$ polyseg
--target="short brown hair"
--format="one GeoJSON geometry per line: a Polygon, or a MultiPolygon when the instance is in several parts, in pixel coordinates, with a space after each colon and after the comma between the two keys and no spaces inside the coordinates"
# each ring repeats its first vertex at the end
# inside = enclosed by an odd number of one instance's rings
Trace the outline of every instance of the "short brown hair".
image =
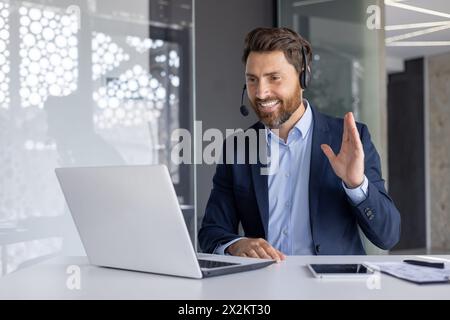
{"type": "Polygon", "coordinates": [[[256,28],[248,33],[245,39],[244,51],[242,58],[243,63],[245,64],[251,51],[259,52],[282,51],[284,52],[285,57],[290,64],[294,66],[297,72],[300,73],[302,69],[302,45],[306,53],[309,67],[311,63],[312,51],[310,43],[294,31],[288,28],[256,28]]]}

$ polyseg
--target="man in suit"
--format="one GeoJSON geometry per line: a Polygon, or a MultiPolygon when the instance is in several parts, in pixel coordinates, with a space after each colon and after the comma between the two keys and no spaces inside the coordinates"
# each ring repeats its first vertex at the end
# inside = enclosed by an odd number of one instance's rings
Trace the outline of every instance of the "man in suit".
{"type": "MultiPolygon", "coordinates": [[[[281,260],[287,255],[351,255],[365,254],[358,230],[358,225],[370,241],[382,249],[390,249],[398,242],[400,234],[400,215],[385,188],[381,173],[380,158],[372,142],[367,128],[364,124],[356,123],[352,113],[347,113],[343,119],[333,118],[320,113],[303,97],[303,91],[308,85],[312,52],[310,44],[298,34],[287,28],[257,28],[246,36],[243,59],[246,69],[246,90],[253,109],[260,121],[247,130],[266,130],[265,141],[269,153],[277,148],[278,152],[277,169],[267,175],[261,173],[262,163],[221,163],[217,165],[213,186],[199,234],[200,245],[204,252],[281,260]],[[246,236],[237,235],[240,222],[246,236]]],[[[246,143],[245,152],[249,151],[246,143]]],[[[224,158],[227,151],[224,147],[224,158]]]]}

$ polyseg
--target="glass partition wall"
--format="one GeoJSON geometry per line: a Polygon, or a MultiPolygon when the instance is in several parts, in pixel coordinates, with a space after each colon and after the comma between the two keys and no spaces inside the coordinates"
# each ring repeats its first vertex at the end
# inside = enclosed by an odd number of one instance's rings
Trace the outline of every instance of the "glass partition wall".
{"type": "MultiPolygon", "coordinates": [[[[373,141],[382,159],[383,176],[387,177],[386,93],[384,27],[383,13],[385,8],[382,0],[278,0],[278,25],[292,28],[306,38],[311,44],[313,49],[312,76],[311,84],[304,94],[309,101],[322,112],[342,118],[346,112],[352,111],[355,115],[356,120],[367,124],[373,141]]],[[[382,252],[366,241],[366,246],[369,253],[382,252]]]]}
{"type": "Polygon", "coordinates": [[[135,0],[129,1],[87,0],[29,1],[0,0],[0,149],[0,274],[4,275],[57,254],[82,255],[84,251],[54,173],[55,167],[149,164],[167,164],[193,241],[195,237],[195,222],[193,204],[193,166],[174,164],[171,160],[171,134],[174,129],[185,128],[191,131],[193,124],[192,83],[192,0],[162,1],[135,0]]]}

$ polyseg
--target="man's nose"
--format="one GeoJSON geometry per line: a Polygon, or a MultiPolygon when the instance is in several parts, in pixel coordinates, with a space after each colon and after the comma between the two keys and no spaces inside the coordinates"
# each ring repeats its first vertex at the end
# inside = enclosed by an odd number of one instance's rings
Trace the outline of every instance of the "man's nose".
{"type": "Polygon", "coordinates": [[[263,100],[269,96],[269,86],[264,82],[266,81],[260,81],[256,89],[256,98],[261,99],[263,100]]]}

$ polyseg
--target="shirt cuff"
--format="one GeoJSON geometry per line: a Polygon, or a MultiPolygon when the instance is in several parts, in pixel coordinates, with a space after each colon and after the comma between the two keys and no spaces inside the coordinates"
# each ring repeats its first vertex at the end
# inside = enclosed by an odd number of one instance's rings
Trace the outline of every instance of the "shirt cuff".
{"type": "Polygon", "coordinates": [[[215,254],[226,255],[228,255],[228,253],[225,253],[226,248],[227,248],[231,245],[239,240],[243,239],[245,237],[240,237],[238,238],[233,240],[225,244],[221,245],[218,246],[214,251],[215,254]]]}
{"type": "Polygon", "coordinates": [[[350,189],[346,187],[345,183],[342,180],[342,184],[345,191],[347,195],[353,203],[355,205],[356,205],[367,199],[368,191],[368,180],[366,176],[364,174],[364,179],[361,185],[355,188],[350,189]]]}

